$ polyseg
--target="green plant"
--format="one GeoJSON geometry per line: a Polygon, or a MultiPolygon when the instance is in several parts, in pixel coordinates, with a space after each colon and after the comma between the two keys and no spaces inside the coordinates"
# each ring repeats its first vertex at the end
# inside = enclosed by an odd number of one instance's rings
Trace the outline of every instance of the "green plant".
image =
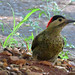
{"type": "MultiPolygon", "coordinates": [[[[60,8],[59,10],[57,3],[55,2],[54,1],[49,4],[49,3],[47,2],[51,0],[46,0],[47,4],[46,2],[47,6],[46,8],[45,6],[45,10],[44,10],[40,8],[38,9],[40,9],[39,12],[40,10],[39,15],[39,19],[42,15],[43,13],[49,20],[51,16],[50,10],[51,11],[52,11],[54,15],[60,14],[61,10],[60,8]],[[50,6],[49,7],[49,5],[50,5],[50,6]],[[51,7],[51,8],[50,9],[50,7],[51,7]]],[[[68,59],[69,57],[68,56],[69,52],[68,51],[64,52],[63,51],[58,55],[63,59],[68,59]]],[[[64,48],[75,48],[75,45],[74,47],[71,43],[70,46],[67,42],[67,39],[64,37],[63,37],[65,45],[64,44],[64,48]]],[[[37,8],[30,8],[32,9],[27,9],[29,10],[33,10],[37,8]]],[[[45,0],[43,0],[43,1],[44,1],[45,0]]],[[[63,9],[63,8],[62,7],[62,9],[63,9]]]]}
{"type": "MultiPolygon", "coordinates": [[[[31,12],[27,14],[21,22],[15,26],[15,18],[14,11],[12,10],[13,13],[14,25],[12,32],[9,34],[5,41],[3,45],[3,47],[6,47],[7,45],[7,43],[10,37],[14,37],[13,36],[17,31],[24,22],[26,22],[29,17],[35,12],[41,9],[38,8],[31,11],[31,12]]],[[[14,8],[10,8],[12,9],[14,8]]],[[[9,3],[9,5],[10,5],[10,4],[9,3]]]]}
{"type": "MultiPolygon", "coordinates": [[[[61,59],[69,59],[68,54],[70,54],[69,51],[64,52],[63,50],[59,55],[61,59]]],[[[75,46],[71,44],[68,44],[67,41],[66,37],[63,37],[64,41],[64,48],[75,48],[75,46]]]]}
{"type": "Polygon", "coordinates": [[[64,52],[63,50],[59,55],[61,59],[69,59],[68,55],[69,53],[69,51],[64,52]]]}
{"type": "Polygon", "coordinates": [[[75,48],[75,46],[71,44],[68,44],[66,37],[63,37],[64,41],[64,48],[75,48]]]}
{"type": "Polygon", "coordinates": [[[36,34],[37,35],[40,29],[42,31],[43,30],[39,25],[39,23],[36,19],[34,22],[30,19],[28,19],[25,23],[26,25],[24,26],[30,27],[32,28],[28,31],[32,31],[35,30],[36,34]]]}
{"type": "Polygon", "coordinates": [[[0,1],[1,4],[3,2],[1,1],[0,1]]]}
{"type": "Polygon", "coordinates": [[[3,34],[4,32],[4,28],[3,23],[0,23],[2,30],[3,34]]]}
{"type": "Polygon", "coordinates": [[[11,36],[6,45],[6,47],[11,47],[18,46],[18,41],[16,40],[12,37],[11,36]]]}
{"type": "Polygon", "coordinates": [[[62,51],[59,55],[61,59],[69,59],[68,55],[69,53],[69,51],[64,52],[62,51]]]}
{"type": "MultiPolygon", "coordinates": [[[[43,5],[44,6],[44,9],[41,8],[39,8],[40,10],[39,10],[40,12],[39,12],[39,20],[43,13],[49,19],[51,18],[51,14],[50,11],[52,11],[54,15],[60,14],[61,9],[59,9],[57,3],[55,1],[51,1],[51,0],[46,0],[46,6],[43,5]],[[50,2],[49,1],[50,1],[50,2]],[[45,10],[44,10],[45,9],[45,10]]],[[[31,9],[27,9],[27,10],[33,10],[37,8],[31,8],[31,9]]],[[[42,0],[42,1],[45,1],[45,0],[42,0]]]]}
{"type": "Polygon", "coordinates": [[[12,32],[12,30],[9,25],[1,20],[0,19],[0,24],[2,29],[1,29],[4,34],[5,30],[4,25],[8,27],[7,33],[8,32],[12,32]]]}
{"type": "Polygon", "coordinates": [[[30,34],[32,35],[28,37],[24,36],[25,37],[24,40],[25,41],[27,50],[30,50],[31,48],[31,43],[30,43],[32,39],[33,41],[34,37],[33,33],[30,34]]]}
{"type": "Polygon", "coordinates": [[[13,23],[14,21],[13,30],[15,27],[15,15],[14,11],[12,7],[9,3],[7,3],[11,8],[13,16],[13,23]]]}

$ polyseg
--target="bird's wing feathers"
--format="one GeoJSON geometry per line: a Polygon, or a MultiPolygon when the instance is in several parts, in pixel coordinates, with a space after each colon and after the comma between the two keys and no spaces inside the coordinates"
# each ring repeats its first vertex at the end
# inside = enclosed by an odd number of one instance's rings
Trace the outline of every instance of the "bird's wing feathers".
{"type": "Polygon", "coordinates": [[[32,43],[32,48],[31,46],[32,52],[33,50],[36,46],[40,44],[40,42],[42,42],[44,36],[40,34],[38,35],[34,38],[34,39],[32,43]]]}
{"type": "Polygon", "coordinates": [[[31,46],[32,52],[33,50],[38,44],[38,36],[36,36],[33,41],[32,44],[32,48],[31,46]]]}

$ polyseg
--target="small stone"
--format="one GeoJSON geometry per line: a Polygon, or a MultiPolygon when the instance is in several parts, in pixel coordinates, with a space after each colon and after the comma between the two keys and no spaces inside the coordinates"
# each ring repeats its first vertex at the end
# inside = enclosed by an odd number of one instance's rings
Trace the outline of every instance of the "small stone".
{"type": "Polygon", "coordinates": [[[8,75],[7,71],[0,71],[0,75],[8,75]]]}
{"type": "Polygon", "coordinates": [[[10,65],[11,68],[15,67],[19,67],[19,65],[13,64],[10,65]]]}
{"type": "Polygon", "coordinates": [[[12,50],[13,55],[15,56],[19,56],[20,54],[19,49],[18,48],[14,48],[14,50],[12,50]]]}
{"type": "Polygon", "coordinates": [[[0,67],[4,66],[3,65],[3,62],[0,62],[0,67]]]}
{"type": "Polygon", "coordinates": [[[69,61],[69,64],[73,66],[75,66],[75,63],[71,61],[69,61]]]}
{"type": "Polygon", "coordinates": [[[49,75],[49,72],[43,72],[43,75],[49,75]]]}
{"type": "Polygon", "coordinates": [[[75,75],[75,72],[69,72],[68,75],[75,75]]]}
{"type": "Polygon", "coordinates": [[[61,64],[62,67],[66,67],[66,64],[61,64]]]}
{"type": "Polygon", "coordinates": [[[25,70],[27,69],[21,69],[20,71],[25,74],[26,73],[28,75],[27,73],[32,71],[29,69],[25,70]]]}
{"type": "Polygon", "coordinates": [[[27,69],[26,72],[31,72],[31,70],[29,69],[27,69]]]}
{"type": "Polygon", "coordinates": [[[21,70],[25,70],[26,72],[26,68],[21,68],[21,70]]]}
{"type": "Polygon", "coordinates": [[[18,48],[14,48],[15,51],[19,52],[19,49],[18,48]]]}
{"type": "Polygon", "coordinates": [[[75,72],[75,66],[73,69],[72,67],[72,72],[75,72]]]}
{"type": "Polygon", "coordinates": [[[32,71],[34,68],[34,70],[42,72],[43,70],[39,67],[35,66],[31,66],[32,71]]]}
{"type": "Polygon", "coordinates": [[[0,55],[5,56],[12,56],[12,54],[7,51],[4,51],[0,53],[0,55]]]}
{"type": "Polygon", "coordinates": [[[22,55],[23,58],[26,59],[30,58],[32,55],[30,52],[24,52],[22,55]]]}
{"type": "Polygon", "coordinates": [[[16,73],[18,74],[16,75],[23,75],[21,71],[20,71],[16,73]]]}
{"type": "Polygon", "coordinates": [[[6,68],[8,66],[7,62],[4,62],[3,64],[3,68],[6,68]]]}
{"type": "Polygon", "coordinates": [[[23,67],[19,69],[22,71],[26,71],[32,67],[30,66],[23,66],[23,67]]]}
{"type": "Polygon", "coordinates": [[[4,69],[0,67],[0,70],[2,70],[4,69]]]}
{"type": "Polygon", "coordinates": [[[10,75],[16,75],[18,74],[14,72],[10,72],[10,75]]]}
{"type": "Polygon", "coordinates": [[[70,72],[64,67],[58,66],[54,66],[57,67],[59,69],[63,70],[67,72],[70,72]]]}
{"type": "Polygon", "coordinates": [[[11,70],[11,67],[6,67],[7,70],[11,70]]]}
{"type": "Polygon", "coordinates": [[[8,63],[12,63],[15,64],[17,60],[18,62],[19,58],[16,56],[10,56],[8,61],[10,62],[8,63]]]}
{"type": "Polygon", "coordinates": [[[19,68],[16,67],[16,68],[11,69],[14,71],[19,71],[19,68]]]}
{"type": "Polygon", "coordinates": [[[27,72],[27,75],[44,75],[42,73],[32,72],[27,72]]]}
{"type": "Polygon", "coordinates": [[[61,66],[61,62],[59,60],[56,64],[57,66],[61,66]]]}
{"type": "Polygon", "coordinates": [[[28,69],[32,67],[30,66],[26,66],[28,65],[22,67],[28,69]]]}
{"type": "Polygon", "coordinates": [[[62,59],[57,58],[57,62],[60,61],[62,62],[64,60],[62,59]]]}

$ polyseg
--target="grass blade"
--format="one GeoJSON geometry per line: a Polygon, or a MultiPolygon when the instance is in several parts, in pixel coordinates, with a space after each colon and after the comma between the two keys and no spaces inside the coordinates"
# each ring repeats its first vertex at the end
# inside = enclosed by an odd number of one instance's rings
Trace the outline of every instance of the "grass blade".
{"type": "Polygon", "coordinates": [[[11,8],[13,15],[14,26],[13,29],[15,28],[15,14],[13,9],[9,3],[7,3],[11,8]]]}
{"type": "Polygon", "coordinates": [[[3,45],[3,47],[5,47],[7,42],[10,37],[14,35],[15,31],[18,30],[19,27],[28,19],[31,15],[37,11],[41,10],[38,8],[31,11],[31,12],[27,14],[25,18],[18,24],[17,25],[14,29],[8,36],[5,41],[3,45]]]}

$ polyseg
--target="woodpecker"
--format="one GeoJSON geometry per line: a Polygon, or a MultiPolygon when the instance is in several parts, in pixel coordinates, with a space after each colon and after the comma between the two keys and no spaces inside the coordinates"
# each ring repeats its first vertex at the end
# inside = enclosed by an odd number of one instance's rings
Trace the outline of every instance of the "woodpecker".
{"type": "Polygon", "coordinates": [[[52,62],[54,62],[57,58],[59,53],[63,50],[64,44],[64,42],[60,32],[61,32],[64,27],[69,23],[75,22],[75,20],[69,20],[64,17],[60,15],[56,15],[52,17],[49,21],[46,27],[48,27],[46,29],[37,35],[34,39],[32,43],[32,48],[31,46],[33,59],[42,60],[48,60],[52,62]]]}

